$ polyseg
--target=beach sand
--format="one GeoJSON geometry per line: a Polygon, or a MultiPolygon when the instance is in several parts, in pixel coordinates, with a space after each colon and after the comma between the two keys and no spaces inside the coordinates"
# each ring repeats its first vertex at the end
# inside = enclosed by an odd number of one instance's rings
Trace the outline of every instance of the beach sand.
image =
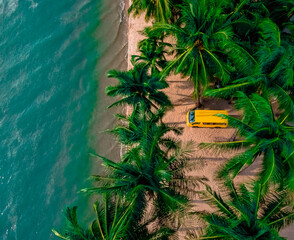
{"type": "MultiPolygon", "coordinates": [[[[127,64],[128,42],[128,18],[126,14],[127,4],[122,0],[116,1],[102,0],[100,4],[101,13],[100,18],[101,20],[98,29],[96,37],[99,41],[98,45],[100,56],[97,65],[98,79],[97,100],[91,123],[91,136],[90,143],[93,150],[100,155],[108,158],[114,161],[119,161],[121,145],[117,143],[113,136],[105,132],[106,129],[112,129],[116,122],[115,114],[121,112],[125,112],[124,109],[115,107],[108,109],[106,108],[116,100],[111,97],[106,96],[105,91],[107,86],[116,84],[118,80],[111,78],[107,78],[107,72],[112,69],[125,70],[128,68],[127,64]]],[[[93,163],[92,174],[97,174],[102,172],[100,164],[97,158],[93,158],[93,163]]]]}
{"type": "MultiPolygon", "coordinates": [[[[220,141],[230,141],[236,130],[232,128],[219,129],[215,128],[191,128],[186,126],[186,116],[187,112],[195,108],[195,102],[192,97],[193,88],[192,84],[188,80],[183,78],[179,75],[171,75],[166,79],[170,87],[164,91],[168,95],[174,106],[172,110],[168,111],[166,115],[163,119],[165,123],[173,124],[184,128],[183,134],[179,137],[185,144],[192,140],[196,145],[195,150],[190,160],[188,166],[194,166],[187,171],[187,176],[192,176],[205,177],[209,179],[209,185],[217,191],[218,187],[215,177],[217,171],[226,161],[236,153],[232,152],[222,153],[217,155],[208,150],[201,150],[197,148],[197,144],[204,142],[205,143],[220,141]]],[[[143,15],[137,17],[129,16],[128,29],[129,27],[128,38],[128,66],[129,70],[132,66],[130,62],[131,55],[139,54],[137,46],[138,42],[144,38],[140,33],[144,28],[151,25],[151,23],[146,23],[143,15]]],[[[240,116],[241,113],[235,110],[227,101],[218,99],[204,99],[203,101],[204,109],[210,109],[227,110],[230,116],[240,116]]],[[[257,161],[244,171],[236,178],[236,182],[245,182],[256,177],[260,165],[260,161],[257,161]]],[[[203,225],[196,219],[187,219],[181,228],[179,234],[180,239],[184,239],[187,231],[199,230],[203,228],[203,225]]],[[[196,196],[191,199],[194,209],[200,211],[205,210],[209,210],[208,206],[196,196]]],[[[292,226],[282,231],[282,235],[290,239],[294,239],[293,226],[292,226]]],[[[131,5],[131,0],[127,0],[131,5]]]]}

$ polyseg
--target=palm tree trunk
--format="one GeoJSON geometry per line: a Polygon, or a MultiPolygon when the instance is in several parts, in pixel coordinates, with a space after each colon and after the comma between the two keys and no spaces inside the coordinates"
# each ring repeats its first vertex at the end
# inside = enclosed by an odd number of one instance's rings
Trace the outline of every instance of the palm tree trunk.
{"type": "Polygon", "coordinates": [[[196,102],[196,108],[198,108],[202,107],[202,96],[199,90],[198,92],[196,102]]]}
{"type": "Polygon", "coordinates": [[[150,104],[150,105],[156,109],[156,110],[160,110],[159,109],[153,102],[148,99],[149,98],[144,97],[150,104]]]}

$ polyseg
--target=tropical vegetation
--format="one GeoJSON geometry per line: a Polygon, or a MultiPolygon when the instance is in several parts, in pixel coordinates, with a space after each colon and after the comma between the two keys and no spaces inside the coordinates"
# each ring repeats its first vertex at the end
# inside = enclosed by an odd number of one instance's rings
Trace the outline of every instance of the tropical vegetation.
{"type": "MultiPolygon", "coordinates": [[[[277,117],[274,112],[269,100],[255,93],[248,96],[243,92],[236,93],[237,99],[235,105],[237,109],[242,109],[245,117],[241,120],[231,116],[221,115],[229,120],[229,124],[237,129],[241,138],[235,141],[227,142],[218,142],[210,144],[201,144],[204,146],[208,146],[222,150],[235,149],[242,147],[247,150],[237,155],[228,161],[218,175],[224,177],[230,174],[232,179],[245,167],[253,163],[258,157],[262,157],[263,166],[260,175],[260,183],[264,185],[271,181],[276,184],[287,185],[293,190],[294,177],[293,173],[294,153],[294,128],[288,125],[283,114],[277,117]]],[[[289,116],[288,112],[285,116],[289,116]]]]}
{"type": "Polygon", "coordinates": [[[294,52],[294,2],[290,0],[231,0],[132,0],[128,13],[135,15],[145,14],[145,19],[152,22],[152,26],[143,30],[144,39],[138,43],[138,55],[131,56],[132,68],[127,71],[112,70],[108,72],[108,77],[117,79],[118,84],[106,87],[106,94],[115,100],[109,107],[128,106],[127,114],[116,114],[117,125],[107,130],[122,146],[120,159],[109,159],[95,153],[91,154],[99,159],[104,170],[101,174],[92,176],[93,185],[81,190],[97,200],[94,205],[95,219],[89,227],[85,228],[77,222],[77,207],[69,207],[65,209],[66,226],[60,230],[53,230],[54,234],[60,238],[73,240],[144,239],[172,239],[177,237],[177,231],[182,227],[183,217],[188,218],[197,215],[202,221],[202,230],[190,235],[190,239],[214,239],[239,240],[286,239],[280,236],[280,230],[294,222],[293,196],[294,184],[294,52]],[[189,177],[186,170],[191,156],[193,143],[185,144],[179,139],[184,129],[165,123],[165,115],[173,106],[164,90],[169,87],[166,80],[170,74],[179,74],[192,82],[194,87],[191,97],[195,102],[196,108],[202,108],[202,97],[209,97],[210,102],[218,98],[231,99],[233,107],[242,114],[238,117],[218,115],[229,120],[229,125],[236,130],[235,139],[225,142],[201,143],[202,148],[210,148],[217,153],[237,150],[236,154],[222,165],[216,174],[217,186],[211,186],[205,177],[189,177]],[[235,179],[254,162],[260,165],[259,172],[250,182],[240,183],[235,179]],[[211,207],[211,211],[194,211],[190,199],[195,196],[199,196],[211,207]]]}
{"type": "Polygon", "coordinates": [[[170,55],[172,53],[167,51],[167,47],[172,47],[172,45],[163,41],[163,37],[158,36],[154,36],[154,34],[152,33],[150,28],[145,28],[145,29],[143,33],[147,38],[144,39],[139,42],[138,46],[140,54],[141,55],[133,55],[132,58],[132,62],[136,63],[139,62],[144,62],[151,70],[151,74],[160,73],[161,70],[165,68],[167,64],[166,55],[170,55]]]}
{"type": "Polygon", "coordinates": [[[151,111],[151,108],[157,109],[160,107],[166,107],[171,106],[171,102],[163,91],[158,91],[169,87],[166,81],[157,75],[150,75],[148,72],[148,65],[142,63],[134,64],[134,68],[128,71],[121,71],[113,70],[109,71],[108,76],[110,78],[116,78],[119,80],[119,84],[115,86],[108,86],[106,89],[106,94],[111,97],[122,96],[122,98],[109,106],[109,108],[115,106],[120,106],[125,104],[134,107],[139,106],[143,109],[151,111]]]}
{"type": "Polygon", "coordinates": [[[169,22],[175,20],[176,20],[177,11],[177,7],[175,7],[183,1],[180,0],[132,0],[132,3],[128,10],[129,14],[132,13],[136,16],[141,15],[144,11],[145,15],[145,20],[148,21],[152,18],[156,22],[169,22]]]}
{"type": "Polygon", "coordinates": [[[199,213],[202,219],[206,221],[209,225],[203,235],[200,239],[221,239],[225,240],[246,239],[271,239],[273,240],[286,239],[279,236],[279,231],[283,226],[287,225],[294,220],[293,207],[285,189],[273,192],[269,192],[263,196],[263,186],[258,182],[247,184],[241,184],[238,188],[231,182],[222,186],[222,194],[217,193],[208,186],[203,194],[203,197],[208,204],[215,210],[213,213],[203,211],[199,213]]]}
{"type": "Polygon", "coordinates": [[[184,1],[179,8],[180,8],[181,15],[177,22],[168,24],[158,23],[153,26],[153,34],[158,35],[163,34],[167,36],[174,36],[176,41],[173,47],[176,52],[175,57],[163,71],[163,74],[173,71],[187,77],[193,82],[194,88],[193,97],[198,100],[196,106],[201,106],[201,96],[203,91],[208,87],[209,83],[220,79],[223,85],[229,81],[230,77],[228,73],[230,66],[227,61],[234,63],[234,67],[241,71],[249,71],[253,67],[254,61],[248,52],[234,41],[234,34],[232,25],[230,20],[231,16],[223,14],[222,10],[226,5],[226,1],[221,1],[217,0],[211,1],[198,1],[193,0],[189,1],[184,1]]]}

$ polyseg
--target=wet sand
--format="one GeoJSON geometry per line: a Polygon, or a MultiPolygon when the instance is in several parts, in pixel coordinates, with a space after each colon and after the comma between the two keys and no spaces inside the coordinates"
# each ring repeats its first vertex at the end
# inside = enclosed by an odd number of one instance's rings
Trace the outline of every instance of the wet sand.
{"type": "MultiPolygon", "coordinates": [[[[128,19],[126,13],[127,6],[124,0],[112,1],[104,0],[99,4],[104,5],[99,8],[103,10],[100,15],[101,21],[98,27],[97,35],[99,51],[101,54],[97,67],[98,76],[97,103],[93,115],[91,125],[91,145],[93,150],[100,155],[110,158],[111,160],[118,161],[120,158],[120,144],[117,143],[113,136],[104,131],[108,129],[112,129],[116,121],[115,114],[126,110],[115,107],[107,110],[107,106],[111,105],[115,100],[105,94],[105,88],[110,85],[115,85],[118,80],[105,77],[107,73],[110,69],[127,70],[128,37],[128,19]]],[[[93,158],[93,163],[92,174],[101,173],[100,166],[96,158],[93,158]]]]}

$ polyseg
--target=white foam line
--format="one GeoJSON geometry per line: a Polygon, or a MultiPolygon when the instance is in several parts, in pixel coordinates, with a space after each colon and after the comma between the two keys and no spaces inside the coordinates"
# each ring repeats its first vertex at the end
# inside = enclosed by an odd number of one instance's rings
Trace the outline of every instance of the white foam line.
{"type": "Polygon", "coordinates": [[[125,0],[121,0],[120,3],[121,10],[120,11],[120,23],[124,22],[125,16],[124,15],[125,7],[126,3],[125,5],[125,0]]]}

